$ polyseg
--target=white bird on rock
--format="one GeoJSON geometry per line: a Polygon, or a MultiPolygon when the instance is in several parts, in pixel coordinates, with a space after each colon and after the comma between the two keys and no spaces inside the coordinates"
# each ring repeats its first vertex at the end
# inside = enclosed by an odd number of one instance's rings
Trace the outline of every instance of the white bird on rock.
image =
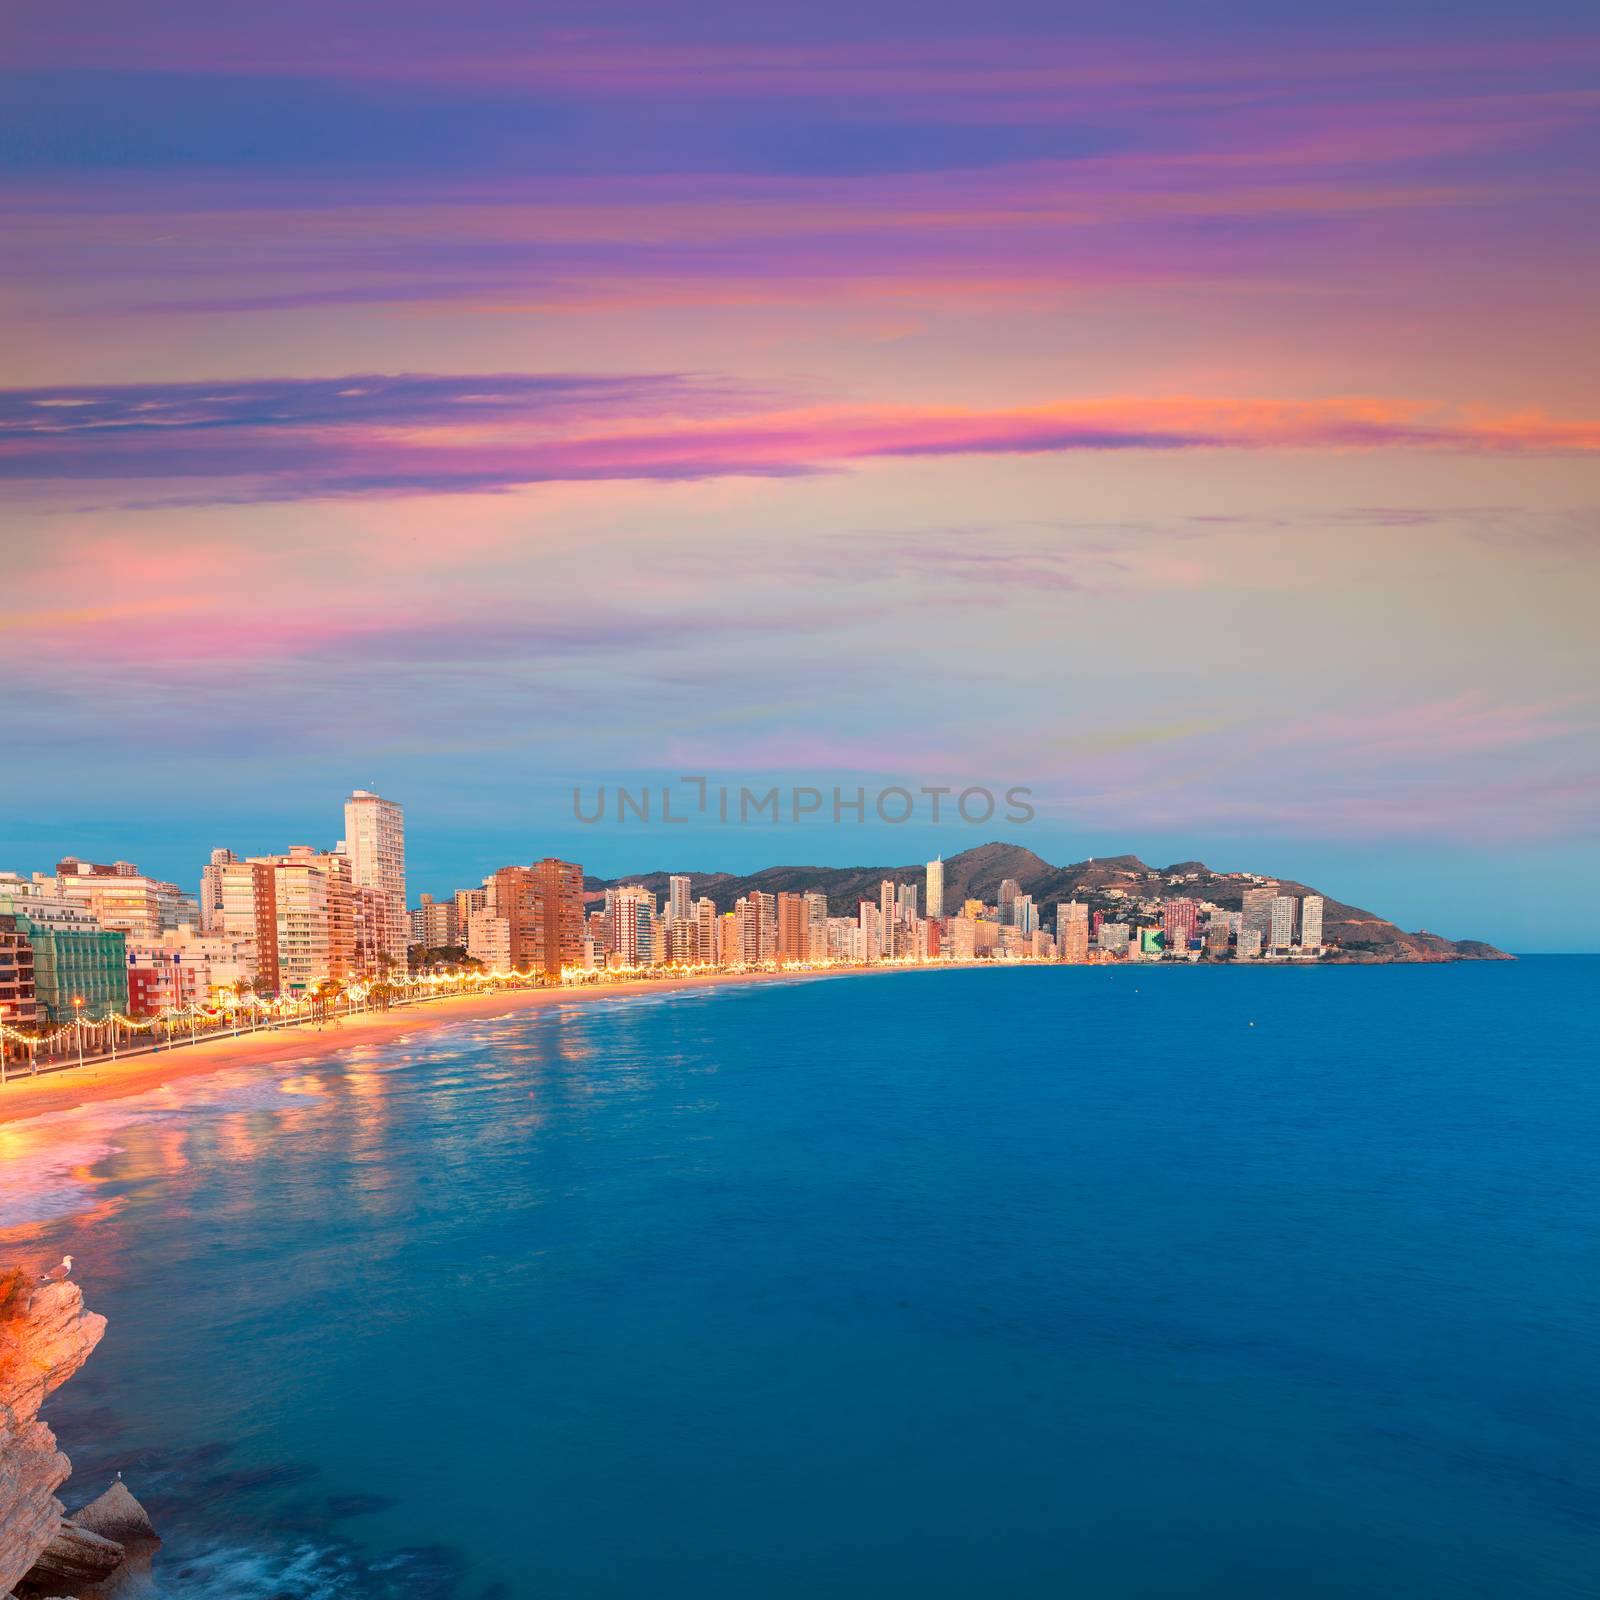
{"type": "Polygon", "coordinates": [[[73,1265],[73,1257],[68,1255],[63,1257],[60,1264],[45,1274],[43,1282],[57,1282],[64,1281],[70,1276],[73,1265]]]}

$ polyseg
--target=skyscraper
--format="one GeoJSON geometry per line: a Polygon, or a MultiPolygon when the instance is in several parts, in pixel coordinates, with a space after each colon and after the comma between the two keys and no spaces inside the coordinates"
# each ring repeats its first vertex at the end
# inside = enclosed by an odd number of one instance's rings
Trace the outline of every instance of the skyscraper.
{"type": "Polygon", "coordinates": [[[998,893],[999,922],[1003,925],[1011,925],[1013,921],[1013,910],[1016,899],[1020,892],[1020,885],[1018,880],[1008,878],[1001,882],[998,893]]]}
{"type": "Polygon", "coordinates": [[[1300,943],[1303,949],[1319,949],[1323,941],[1324,897],[1310,894],[1301,901],[1300,914],[1300,943]]]}
{"type": "Polygon", "coordinates": [[[1273,949],[1286,949],[1292,944],[1296,905],[1293,896],[1277,895],[1272,900],[1270,918],[1270,944],[1273,949]]]}
{"type": "Polygon", "coordinates": [[[929,919],[934,920],[943,918],[944,888],[944,869],[941,856],[926,864],[926,885],[925,898],[926,914],[929,919]]]}
{"type": "Polygon", "coordinates": [[[675,925],[682,921],[689,921],[691,914],[691,880],[688,875],[677,874],[669,876],[669,888],[667,910],[668,921],[675,925]]]}
{"type": "Polygon", "coordinates": [[[383,926],[384,954],[402,972],[406,966],[409,925],[406,890],[404,813],[401,805],[360,788],[352,793],[344,805],[344,850],[350,861],[352,887],[377,890],[390,903],[391,914],[383,926]]]}

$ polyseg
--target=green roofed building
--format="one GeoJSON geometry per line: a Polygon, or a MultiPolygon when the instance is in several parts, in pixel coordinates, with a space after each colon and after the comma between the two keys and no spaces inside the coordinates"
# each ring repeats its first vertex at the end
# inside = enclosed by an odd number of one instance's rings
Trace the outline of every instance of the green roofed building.
{"type": "Polygon", "coordinates": [[[123,933],[107,931],[78,902],[32,892],[32,885],[0,882],[0,913],[15,918],[16,932],[26,937],[34,955],[34,993],[41,1022],[70,1022],[78,1012],[74,999],[82,999],[81,1013],[86,1020],[99,1020],[115,1012],[126,1012],[128,1003],[126,943],[123,933]]]}

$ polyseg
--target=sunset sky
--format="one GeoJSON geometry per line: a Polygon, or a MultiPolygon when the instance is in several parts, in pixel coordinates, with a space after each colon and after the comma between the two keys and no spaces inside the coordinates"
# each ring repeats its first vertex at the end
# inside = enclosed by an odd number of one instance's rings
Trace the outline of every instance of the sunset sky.
{"type": "Polygon", "coordinates": [[[909,861],[1006,835],[1057,862],[1122,852],[1284,873],[1417,926],[1523,948],[1592,947],[1600,871],[1600,562],[1600,22],[1589,5],[967,5],[273,4],[0,4],[0,192],[5,197],[0,569],[0,867],[48,868],[61,853],[127,857],[193,886],[207,851],[331,843],[354,785],[407,804],[413,889],[448,890],[508,861],[568,853],[594,872],[909,861]],[[1027,827],[579,827],[571,788],[684,774],[746,784],[1028,784],[1039,814],[1027,827]]]}

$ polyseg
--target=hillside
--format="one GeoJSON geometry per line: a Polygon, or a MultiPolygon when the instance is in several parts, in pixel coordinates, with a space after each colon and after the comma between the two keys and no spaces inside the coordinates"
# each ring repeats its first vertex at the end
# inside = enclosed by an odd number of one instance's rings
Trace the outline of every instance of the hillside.
{"type": "MultiPolygon", "coordinates": [[[[1237,910],[1254,880],[1241,873],[1222,873],[1194,860],[1155,869],[1133,855],[1097,858],[1056,867],[1025,847],[996,841],[969,849],[945,860],[945,904],[948,912],[970,897],[992,903],[1003,879],[1014,878],[1040,909],[1045,927],[1054,927],[1054,904],[1077,897],[1096,911],[1128,913],[1140,902],[1189,897],[1237,910]]],[[[1340,901],[1323,891],[1287,878],[1266,879],[1290,895],[1324,894],[1324,938],[1340,952],[1331,959],[1349,962],[1445,961],[1512,958],[1477,939],[1451,940],[1426,931],[1407,932],[1377,914],[1340,901]]],[[[897,865],[848,867],[774,866],[746,875],[711,872],[689,872],[694,896],[709,896],[721,912],[752,890],[768,893],[823,891],[834,914],[849,914],[861,899],[877,900],[882,879],[924,884],[924,862],[897,865]]],[[[659,896],[666,895],[668,872],[658,871],[611,880],[585,879],[591,895],[623,883],[640,883],[659,896]]]]}

